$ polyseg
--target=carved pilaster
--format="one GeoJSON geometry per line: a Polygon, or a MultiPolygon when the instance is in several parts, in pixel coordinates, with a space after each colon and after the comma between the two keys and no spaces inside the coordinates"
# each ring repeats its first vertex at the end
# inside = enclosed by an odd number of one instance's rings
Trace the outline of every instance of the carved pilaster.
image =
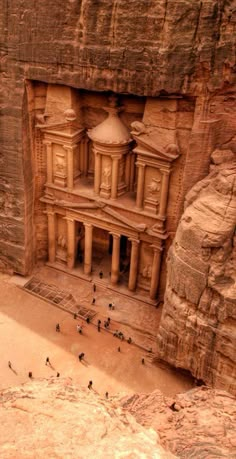
{"type": "Polygon", "coordinates": [[[159,210],[159,217],[164,218],[165,218],[166,214],[167,203],[168,199],[168,193],[169,183],[170,169],[169,171],[163,170],[161,169],[162,176],[161,187],[160,203],[159,210]]]}
{"type": "Polygon", "coordinates": [[[66,217],[67,225],[67,265],[69,269],[73,269],[74,268],[75,260],[75,222],[73,219],[66,217]]]}
{"type": "Polygon", "coordinates": [[[98,152],[94,151],[95,159],[95,169],[94,186],[94,191],[97,195],[98,194],[100,193],[101,175],[101,156],[98,152]]]}
{"type": "Polygon", "coordinates": [[[93,228],[92,224],[88,223],[84,223],[85,233],[85,238],[84,257],[84,272],[85,274],[89,274],[91,273],[92,265],[92,242],[93,228]]]}
{"type": "Polygon", "coordinates": [[[116,234],[112,234],[113,240],[112,258],[111,273],[111,283],[114,285],[116,285],[119,279],[120,267],[120,235],[116,234]]]}
{"type": "Polygon", "coordinates": [[[150,294],[150,298],[152,299],[156,299],[157,294],[159,285],[160,269],[162,248],[160,247],[152,246],[153,248],[153,253],[154,251],[153,257],[152,272],[151,279],[150,294]]]}
{"type": "Polygon", "coordinates": [[[137,189],[136,202],[136,206],[138,209],[142,209],[143,207],[144,186],[145,176],[145,164],[137,164],[138,168],[138,176],[137,189]]]}
{"type": "Polygon", "coordinates": [[[112,159],[112,169],[111,188],[111,197],[112,199],[116,199],[117,198],[118,186],[118,182],[119,164],[120,156],[113,156],[112,159]]]}
{"type": "Polygon", "coordinates": [[[131,252],[130,263],[129,280],[128,287],[130,291],[134,291],[136,288],[137,276],[138,272],[139,252],[139,245],[140,241],[139,240],[129,239],[131,242],[131,252]]]}
{"type": "Polygon", "coordinates": [[[74,183],[74,159],[73,155],[74,153],[72,146],[71,148],[67,147],[68,148],[63,147],[67,150],[67,186],[69,189],[73,189],[74,183]]]}
{"type": "Polygon", "coordinates": [[[56,250],[56,240],[55,242],[56,236],[56,216],[54,212],[50,211],[47,212],[48,222],[48,256],[49,262],[53,263],[55,262],[56,250]]]}

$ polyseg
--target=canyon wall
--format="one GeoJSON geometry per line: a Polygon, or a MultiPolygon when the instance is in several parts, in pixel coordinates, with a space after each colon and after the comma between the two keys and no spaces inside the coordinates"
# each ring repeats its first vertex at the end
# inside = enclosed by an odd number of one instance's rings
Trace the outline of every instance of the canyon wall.
{"type": "MultiPolygon", "coordinates": [[[[185,206],[185,211],[182,217],[173,243],[168,254],[168,272],[164,306],[158,336],[158,357],[177,367],[189,370],[197,379],[202,380],[207,384],[222,388],[236,395],[236,358],[235,354],[236,336],[236,238],[235,230],[236,226],[236,150],[235,133],[225,142],[226,149],[216,149],[211,156],[212,162],[209,175],[193,187],[186,197],[185,206]]],[[[227,140],[227,123],[223,123],[225,134],[225,140],[227,140]]]]}
{"type": "MultiPolygon", "coordinates": [[[[34,104],[34,96],[29,81],[56,84],[93,91],[113,91],[119,94],[130,94],[155,98],[192,98],[192,103],[180,102],[181,109],[164,109],[167,129],[174,110],[181,126],[185,125],[190,134],[185,138],[182,127],[178,139],[185,153],[178,193],[177,221],[167,223],[170,235],[174,235],[178,218],[182,212],[184,196],[193,185],[207,175],[212,144],[209,125],[201,122],[214,118],[219,104],[221,112],[235,109],[235,40],[236,10],[234,1],[214,0],[177,0],[133,0],[128,2],[105,0],[100,2],[93,0],[55,0],[35,2],[31,0],[13,1],[0,0],[0,237],[0,269],[26,274],[30,272],[35,262],[35,210],[39,204],[34,200],[41,179],[35,159],[34,117],[28,115],[34,104]]],[[[169,191],[174,197],[176,188],[174,184],[169,191]]],[[[40,107],[40,96],[38,92],[38,101],[40,107]]]]}

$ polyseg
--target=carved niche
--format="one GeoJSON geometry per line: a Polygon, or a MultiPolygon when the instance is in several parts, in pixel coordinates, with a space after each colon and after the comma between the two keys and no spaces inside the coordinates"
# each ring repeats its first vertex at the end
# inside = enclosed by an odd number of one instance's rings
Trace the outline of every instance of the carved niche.
{"type": "Polygon", "coordinates": [[[136,165],[138,170],[137,179],[136,207],[141,210],[145,210],[149,212],[154,213],[164,220],[166,216],[166,211],[168,196],[169,178],[171,171],[171,165],[174,160],[178,158],[179,152],[176,140],[175,131],[171,132],[151,126],[147,126],[143,123],[134,121],[131,125],[132,129],[131,133],[137,144],[133,151],[136,155],[136,165]]]}

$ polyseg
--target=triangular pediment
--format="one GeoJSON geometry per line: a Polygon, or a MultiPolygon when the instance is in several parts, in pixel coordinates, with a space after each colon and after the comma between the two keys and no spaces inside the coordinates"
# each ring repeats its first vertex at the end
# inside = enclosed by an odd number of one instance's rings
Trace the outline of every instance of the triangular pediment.
{"type": "Polygon", "coordinates": [[[143,155],[154,157],[163,160],[167,162],[171,162],[176,159],[180,155],[179,150],[176,141],[176,133],[175,129],[168,129],[153,127],[147,127],[142,123],[133,123],[136,128],[136,124],[138,129],[131,131],[133,137],[137,144],[137,146],[134,151],[143,155]]]}

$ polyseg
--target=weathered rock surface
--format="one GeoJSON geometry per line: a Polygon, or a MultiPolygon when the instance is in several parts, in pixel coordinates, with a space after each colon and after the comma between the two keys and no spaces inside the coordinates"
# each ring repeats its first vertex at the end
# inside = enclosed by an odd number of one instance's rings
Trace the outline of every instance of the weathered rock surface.
{"type": "Polygon", "coordinates": [[[50,458],[79,458],[84,459],[93,457],[110,459],[121,458],[134,459],[139,458],[168,459],[175,458],[172,454],[167,452],[160,446],[158,436],[153,429],[145,429],[138,424],[132,416],[122,411],[118,404],[103,399],[86,389],[77,387],[69,380],[57,380],[51,380],[35,381],[19,387],[5,390],[1,392],[0,416],[0,454],[3,459],[50,458]]]}
{"type": "Polygon", "coordinates": [[[71,379],[61,379],[53,378],[49,380],[35,380],[21,386],[1,391],[0,418],[0,454],[4,459],[68,458],[121,458],[134,459],[138,458],[169,459],[176,457],[183,459],[235,458],[236,450],[235,433],[236,409],[235,399],[225,391],[214,390],[204,387],[194,389],[184,394],[179,394],[173,399],[164,396],[157,390],[150,394],[136,394],[123,397],[115,396],[108,400],[87,389],[74,385],[71,379]]]}
{"type": "MultiPolygon", "coordinates": [[[[209,162],[209,129],[199,123],[213,113],[220,97],[227,106],[226,96],[232,98],[231,105],[235,103],[235,36],[236,14],[235,1],[213,0],[202,1],[198,0],[136,0],[128,1],[104,0],[100,2],[94,0],[42,1],[33,4],[28,0],[6,2],[0,0],[0,105],[1,109],[0,140],[0,270],[10,270],[23,274],[29,273],[35,260],[35,212],[40,204],[34,201],[40,181],[40,167],[35,163],[34,140],[33,135],[34,121],[29,120],[29,111],[40,108],[40,97],[36,108],[28,81],[60,84],[93,91],[104,91],[111,90],[117,93],[135,94],[142,96],[177,95],[181,108],[176,113],[176,126],[185,124],[185,134],[182,129],[178,134],[181,151],[186,153],[181,161],[182,176],[178,178],[178,184],[172,182],[170,196],[178,196],[176,210],[177,219],[181,212],[185,192],[198,180],[206,175],[209,162]],[[179,99],[187,94],[189,101],[179,99]]],[[[175,222],[168,222],[170,232],[175,233],[175,222]]],[[[172,116],[172,110],[166,114],[172,116]]]]}
{"type": "Polygon", "coordinates": [[[236,458],[235,426],[236,418],[236,407],[235,398],[226,392],[218,390],[213,390],[206,387],[200,387],[192,390],[184,394],[179,394],[172,400],[165,397],[158,390],[150,394],[137,394],[123,398],[121,401],[123,408],[134,416],[138,422],[147,427],[152,426],[159,434],[162,445],[180,458],[184,459],[195,458],[193,459],[236,458]]]}
{"type": "Polygon", "coordinates": [[[236,213],[236,179],[235,144],[233,136],[231,149],[215,150],[212,156],[213,163],[210,174],[190,191],[186,198],[185,211],[182,217],[173,243],[169,252],[167,284],[164,307],[158,334],[158,357],[167,361],[172,365],[189,370],[196,378],[216,387],[223,388],[234,394],[236,393],[236,357],[235,353],[236,337],[236,239],[235,235],[236,213]]]}

